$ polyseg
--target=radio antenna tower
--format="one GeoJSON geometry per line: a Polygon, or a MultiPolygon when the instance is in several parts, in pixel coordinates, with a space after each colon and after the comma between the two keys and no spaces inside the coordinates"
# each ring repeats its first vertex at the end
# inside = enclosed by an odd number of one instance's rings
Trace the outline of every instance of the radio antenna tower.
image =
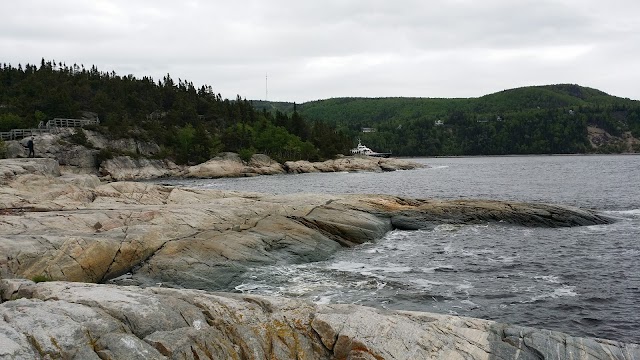
{"type": "Polygon", "coordinates": [[[268,75],[266,72],[265,77],[265,101],[268,101],[268,75]]]}

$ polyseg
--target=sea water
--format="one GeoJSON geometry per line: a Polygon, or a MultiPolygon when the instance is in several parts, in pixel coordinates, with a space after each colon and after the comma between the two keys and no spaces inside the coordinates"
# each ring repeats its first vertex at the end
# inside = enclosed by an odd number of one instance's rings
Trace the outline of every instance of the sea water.
{"type": "Polygon", "coordinates": [[[178,186],[284,194],[301,192],[390,194],[418,198],[438,198],[447,199],[474,198],[563,204],[593,209],[617,220],[614,224],[569,228],[529,228],[497,224],[469,225],[442,225],[428,231],[393,231],[378,241],[343,250],[325,261],[304,264],[255,267],[229,289],[217,289],[246,293],[305,298],[318,303],[354,303],[381,308],[426,311],[474,317],[515,324],[561,331],[577,336],[592,336],[627,342],[640,342],[640,156],[628,155],[604,156],[538,156],[506,157],[430,158],[412,159],[430,166],[425,169],[379,173],[331,173],[264,176],[250,178],[161,181],[178,186]]]}

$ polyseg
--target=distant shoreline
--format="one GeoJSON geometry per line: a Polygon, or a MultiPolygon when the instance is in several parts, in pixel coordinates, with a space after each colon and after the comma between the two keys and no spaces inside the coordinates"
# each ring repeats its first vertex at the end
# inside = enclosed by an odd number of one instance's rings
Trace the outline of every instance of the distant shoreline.
{"type": "Polygon", "coordinates": [[[565,156],[620,156],[618,155],[627,156],[639,156],[640,153],[615,153],[613,154],[516,154],[494,155],[461,155],[439,156],[399,156],[393,157],[399,159],[416,159],[423,158],[427,159],[432,158],[469,158],[492,157],[529,157],[558,156],[556,157],[565,156]]]}

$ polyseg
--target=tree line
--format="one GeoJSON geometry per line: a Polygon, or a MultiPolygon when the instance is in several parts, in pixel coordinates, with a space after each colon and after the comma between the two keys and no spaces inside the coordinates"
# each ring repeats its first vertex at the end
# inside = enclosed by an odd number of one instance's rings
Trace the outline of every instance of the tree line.
{"type": "Polygon", "coordinates": [[[162,150],[158,157],[170,158],[181,164],[203,162],[223,151],[237,152],[247,161],[253,153],[264,153],[279,161],[304,159],[314,161],[330,158],[341,153],[347,153],[352,144],[350,138],[335,127],[319,121],[308,121],[295,108],[289,112],[258,110],[249,101],[238,96],[234,100],[224,99],[209,84],[196,88],[192,82],[180,79],[176,81],[168,74],[158,81],[146,76],[139,79],[132,75],[121,76],[113,72],[103,72],[94,67],[43,60],[39,65],[32,64],[20,65],[3,64],[0,68],[0,132],[16,128],[33,128],[51,118],[77,118],[90,113],[99,117],[100,125],[94,129],[114,138],[129,137],[156,142],[162,150]]]}
{"type": "MultiPolygon", "coordinates": [[[[337,127],[354,139],[361,138],[366,145],[378,151],[390,151],[397,156],[427,156],[580,153],[601,152],[616,153],[625,151],[626,147],[620,142],[596,148],[592,147],[588,137],[588,127],[592,126],[605,130],[613,136],[622,137],[627,131],[640,140],[640,101],[611,96],[601,91],[572,84],[559,84],[511,89],[477,98],[458,99],[402,98],[338,98],[316,101],[299,105],[300,111],[305,117],[326,122],[337,127]],[[362,132],[362,128],[370,128],[372,132],[362,132]]],[[[286,111],[284,104],[278,104],[279,109],[286,111]]],[[[635,151],[640,152],[637,145],[635,151]]]]}

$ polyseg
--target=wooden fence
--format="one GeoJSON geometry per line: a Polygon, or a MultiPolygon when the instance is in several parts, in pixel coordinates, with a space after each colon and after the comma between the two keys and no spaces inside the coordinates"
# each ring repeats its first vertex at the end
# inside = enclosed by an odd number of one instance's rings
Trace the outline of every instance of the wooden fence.
{"type": "Polygon", "coordinates": [[[46,122],[46,124],[40,123],[38,128],[28,129],[13,129],[7,132],[0,132],[0,139],[4,140],[14,140],[36,135],[40,135],[46,133],[56,133],[60,128],[75,127],[82,127],[86,125],[95,125],[99,124],[99,119],[94,120],[82,119],[55,118],[46,122]]]}

